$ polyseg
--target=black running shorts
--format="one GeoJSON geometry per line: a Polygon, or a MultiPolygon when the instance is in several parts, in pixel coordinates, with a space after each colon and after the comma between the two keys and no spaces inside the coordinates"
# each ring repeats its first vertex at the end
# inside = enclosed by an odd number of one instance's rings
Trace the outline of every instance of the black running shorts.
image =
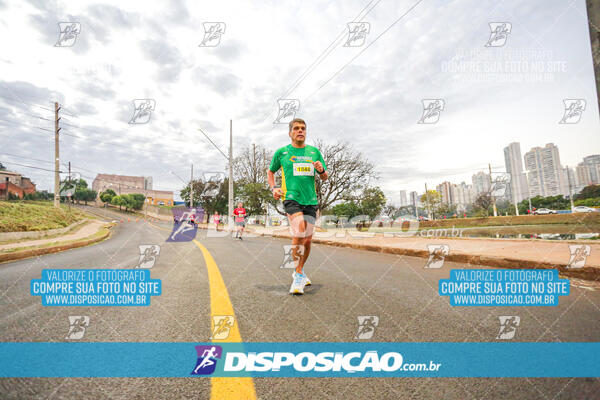
{"type": "Polygon", "coordinates": [[[300,205],[297,201],[293,200],[285,200],[283,203],[285,212],[291,215],[296,213],[301,212],[305,215],[311,216],[313,218],[312,223],[316,220],[317,209],[317,205],[300,205]]]}

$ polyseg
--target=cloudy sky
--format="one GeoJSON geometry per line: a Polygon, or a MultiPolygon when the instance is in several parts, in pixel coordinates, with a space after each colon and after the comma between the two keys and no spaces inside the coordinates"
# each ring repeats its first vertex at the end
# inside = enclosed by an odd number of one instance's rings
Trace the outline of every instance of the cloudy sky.
{"type": "Polygon", "coordinates": [[[199,127],[227,152],[230,118],[233,122],[234,153],[253,142],[274,149],[288,143],[286,124],[274,124],[280,98],[297,99],[301,105],[297,114],[308,121],[308,140],[349,141],[376,164],[381,186],[391,200],[398,202],[399,189],[422,191],[425,181],[432,187],[445,180],[470,183],[472,174],[491,164],[496,172],[504,169],[503,147],[511,142],[520,141],[522,153],[550,142],[558,144],[563,165],[575,165],[586,155],[600,153],[600,126],[584,0],[489,1],[485,0],[387,0],[331,2],[320,1],[268,2],[253,6],[243,2],[98,2],[0,1],[0,34],[3,38],[0,59],[0,162],[33,178],[41,189],[53,189],[53,172],[23,166],[53,169],[53,101],[64,106],[60,153],[62,161],[69,161],[90,183],[97,172],[153,176],[155,189],[179,190],[183,184],[175,174],[187,180],[191,161],[197,171],[224,171],[225,158],[198,132],[199,127]],[[558,124],[564,113],[563,99],[584,99],[587,104],[578,123],[558,124]],[[134,112],[133,99],[154,99],[155,107],[147,124],[129,124],[134,112]],[[201,46],[205,22],[224,22],[225,31],[216,47],[201,46]],[[60,22],[78,22],[81,30],[72,46],[57,46],[60,22]],[[444,106],[436,123],[418,123],[423,114],[423,99],[442,99],[444,106]],[[368,22],[364,45],[359,39],[346,46],[349,22],[368,22]],[[490,23],[507,22],[510,29],[505,41],[490,41],[490,23]]]}

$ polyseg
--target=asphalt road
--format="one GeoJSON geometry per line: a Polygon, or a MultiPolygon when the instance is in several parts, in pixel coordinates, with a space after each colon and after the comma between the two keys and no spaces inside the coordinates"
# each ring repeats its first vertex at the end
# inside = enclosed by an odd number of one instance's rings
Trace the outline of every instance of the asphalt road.
{"type": "MultiPolygon", "coordinates": [[[[376,315],[380,320],[371,341],[423,342],[428,341],[461,342],[495,342],[499,327],[499,315],[518,315],[522,320],[513,341],[581,342],[600,341],[600,292],[572,286],[570,296],[561,298],[558,307],[453,307],[437,293],[438,279],[447,278],[450,268],[472,267],[448,262],[440,269],[424,269],[425,259],[314,244],[306,270],[313,283],[304,296],[288,295],[292,270],[280,268],[287,240],[262,237],[246,237],[242,242],[229,237],[206,237],[206,231],[199,230],[197,237],[214,258],[228,291],[243,341],[300,341],[347,342],[356,341],[359,315],[376,315]]],[[[211,304],[208,271],[201,250],[194,242],[166,243],[171,227],[166,223],[133,222],[117,223],[109,240],[91,246],[0,265],[0,341],[66,342],[70,315],[87,315],[90,319],[83,341],[122,342],[208,342],[211,334],[211,304]],[[29,295],[30,279],[39,278],[43,268],[133,268],[138,261],[140,244],[159,244],[161,251],[151,276],[162,280],[163,294],[153,298],[150,307],[43,307],[39,298],[29,295]]],[[[600,380],[588,378],[541,379],[521,378],[254,378],[254,385],[259,399],[305,399],[310,398],[379,399],[413,398],[424,399],[598,399],[600,380]]],[[[186,378],[20,378],[0,380],[0,398],[5,399],[204,399],[210,397],[211,379],[186,378]]]]}

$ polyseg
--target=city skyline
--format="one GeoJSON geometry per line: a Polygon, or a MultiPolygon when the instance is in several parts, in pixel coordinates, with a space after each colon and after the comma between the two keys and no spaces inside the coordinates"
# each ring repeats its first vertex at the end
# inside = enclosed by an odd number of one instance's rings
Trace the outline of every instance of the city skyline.
{"type": "MultiPolygon", "coordinates": [[[[561,161],[559,147],[552,143],[547,143],[543,146],[534,146],[521,156],[520,142],[511,142],[504,149],[505,169],[492,168],[492,174],[499,174],[506,173],[510,174],[510,181],[502,198],[513,203],[518,203],[530,197],[541,196],[569,195],[570,189],[574,195],[590,184],[600,184],[600,154],[592,154],[580,157],[582,161],[572,165],[564,165],[561,161]]],[[[427,180],[428,189],[438,191],[442,198],[442,202],[448,204],[471,204],[480,193],[489,192],[491,187],[488,169],[475,172],[471,175],[470,182],[463,178],[460,182],[445,180],[432,186],[427,180]]],[[[417,192],[419,197],[425,192],[424,188],[410,193],[417,192]]],[[[399,192],[408,192],[405,188],[399,192]]],[[[392,199],[392,204],[399,204],[392,199]]]]}

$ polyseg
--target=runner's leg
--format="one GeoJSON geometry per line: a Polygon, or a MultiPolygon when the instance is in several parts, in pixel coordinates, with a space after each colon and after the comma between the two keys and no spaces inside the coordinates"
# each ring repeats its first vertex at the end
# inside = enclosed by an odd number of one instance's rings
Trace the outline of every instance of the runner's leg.
{"type": "Polygon", "coordinates": [[[304,252],[300,261],[299,266],[301,271],[302,271],[305,263],[310,253],[312,238],[314,230],[314,224],[308,221],[304,220],[303,222],[304,228],[304,238],[303,242],[304,248],[304,252]]]}
{"type": "Polygon", "coordinates": [[[296,266],[296,273],[302,273],[302,258],[298,254],[298,246],[300,245],[304,246],[304,240],[305,224],[303,214],[302,212],[298,212],[293,214],[288,214],[288,218],[292,232],[292,244],[294,247],[292,250],[292,254],[294,259],[299,259],[299,262],[296,266]]]}

